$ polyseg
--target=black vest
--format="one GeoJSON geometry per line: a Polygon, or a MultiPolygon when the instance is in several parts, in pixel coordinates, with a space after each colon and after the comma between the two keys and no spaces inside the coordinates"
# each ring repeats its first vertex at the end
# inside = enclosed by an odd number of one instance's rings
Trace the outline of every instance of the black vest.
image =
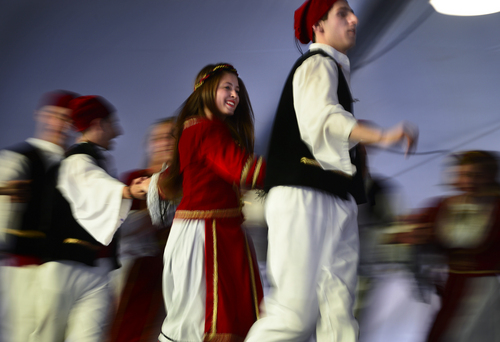
{"type": "MultiPolygon", "coordinates": [[[[48,241],[47,260],[70,260],[79,262],[91,266],[96,266],[96,261],[105,246],[99,242],[82,227],[74,218],[72,214],[70,205],[57,188],[54,187],[53,196],[53,203],[51,227],[47,235],[48,241]]],[[[96,146],[91,143],[83,143],[74,146],[67,152],[66,157],[77,154],[86,154],[96,160],[97,164],[104,169],[104,158],[96,146]]],[[[116,236],[109,246],[115,269],[118,268],[116,236]]]]}
{"type": "Polygon", "coordinates": [[[31,180],[30,187],[30,196],[28,201],[25,205],[25,209],[20,218],[20,223],[18,227],[5,227],[9,229],[6,233],[6,248],[5,252],[22,255],[33,256],[43,258],[43,253],[45,249],[47,225],[49,218],[48,212],[50,209],[50,205],[46,199],[47,195],[50,190],[53,181],[49,179],[49,174],[41,151],[34,146],[26,142],[23,142],[5,149],[25,156],[28,160],[28,172],[27,177],[31,180]]]}
{"type": "MultiPolygon", "coordinates": [[[[333,59],[321,50],[312,51],[310,51],[297,60],[288,77],[279,103],[272,130],[268,152],[265,186],[266,191],[275,186],[304,186],[327,192],[344,199],[348,198],[347,194],[351,193],[358,203],[365,203],[365,198],[362,174],[364,166],[362,154],[359,150],[360,145],[350,150],[351,162],[358,169],[353,178],[339,172],[325,170],[321,168],[306,145],[301,139],[296,114],[293,103],[293,77],[296,70],[306,59],[314,55],[319,54],[326,58],[333,59]]],[[[339,102],[346,111],[352,112],[352,97],[346,80],[339,65],[339,76],[337,93],[339,102]]]]}

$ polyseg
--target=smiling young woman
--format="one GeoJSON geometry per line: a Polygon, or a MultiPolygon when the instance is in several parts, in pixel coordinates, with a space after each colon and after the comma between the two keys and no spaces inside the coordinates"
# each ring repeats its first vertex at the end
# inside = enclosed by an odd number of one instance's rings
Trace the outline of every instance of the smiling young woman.
{"type": "MultiPolygon", "coordinates": [[[[205,340],[230,341],[242,341],[250,328],[259,316],[259,304],[262,297],[262,289],[258,270],[251,243],[240,226],[243,220],[239,187],[249,188],[263,186],[265,164],[261,158],[253,157],[254,134],[253,114],[245,87],[233,66],[226,64],[207,65],[200,71],[196,79],[194,90],[182,107],[177,122],[178,139],[171,166],[166,172],[152,177],[150,198],[155,194],[166,200],[182,197],[176,212],[164,255],[163,291],[167,314],[159,337],[159,341],[201,341],[205,340]]],[[[161,214],[151,211],[151,218],[161,220],[161,214]]]]}

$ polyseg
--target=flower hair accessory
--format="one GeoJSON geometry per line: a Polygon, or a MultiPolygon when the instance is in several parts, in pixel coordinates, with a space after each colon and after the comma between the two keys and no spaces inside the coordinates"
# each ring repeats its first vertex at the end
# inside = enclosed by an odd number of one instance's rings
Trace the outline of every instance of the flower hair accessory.
{"type": "Polygon", "coordinates": [[[211,71],[206,74],[195,84],[194,89],[195,90],[196,90],[203,85],[205,81],[217,72],[220,71],[228,71],[233,73],[237,76],[239,75],[238,74],[236,70],[232,65],[228,64],[218,64],[211,71]]]}

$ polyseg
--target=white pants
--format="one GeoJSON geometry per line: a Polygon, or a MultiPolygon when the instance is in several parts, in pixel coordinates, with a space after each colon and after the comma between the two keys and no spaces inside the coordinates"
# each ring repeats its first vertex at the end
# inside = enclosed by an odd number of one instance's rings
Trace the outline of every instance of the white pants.
{"type": "Polygon", "coordinates": [[[268,269],[271,286],[270,294],[265,300],[265,316],[254,324],[248,335],[247,340],[253,342],[276,341],[308,341],[316,330],[317,341],[357,341],[358,326],[353,314],[354,297],[357,279],[357,268],[359,249],[359,243],[357,225],[357,205],[353,199],[343,200],[328,194],[304,187],[275,187],[270,190],[266,203],[266,218],[269,229],[268,269]]]}
{"type": "Polygon", "coordinates": [[[401,267],[397,269],[397,265],[393,265],[394,271],[379,272],[373,280],[366,302],[366,306],[360,317],[360,342],[424,342],[431,326],[434,317],[440,305],[437,294],[429,293],[429,303],[423,302],[420,298],[420,291],[413,275],[401,267]]]}
{"type": "Polygon", "coordinates": [[[17,267],[13,266],[0,265],[0,342],[24,342],[29,341],[30,334],[33,333],[35,325],[34,316],[34,300],[37,289],[36,279],[39,266],[34,265],[17,267]]]}
{"type": "Polygon", "coordinates": [[[111,300],[108,272],[112,269],[108,259],[99,259],[99,266],[93,267],[76,262],[70,261],[47,262],[39,267],[37,281],[38,290],[35,310],[36,330],[29,342],[100,342],[104,341],[104,335],[108,328],[111,300]]]}

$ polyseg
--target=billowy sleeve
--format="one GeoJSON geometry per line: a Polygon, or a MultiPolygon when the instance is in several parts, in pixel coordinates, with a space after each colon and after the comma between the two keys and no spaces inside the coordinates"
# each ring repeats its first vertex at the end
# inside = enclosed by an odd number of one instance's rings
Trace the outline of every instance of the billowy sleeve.
{"type": "Polygon", "coordinates": [[[159,192],[159,187],[158,182],[162,174],[167,171],[164,170],[163,172],[159,172],[152,175],[148,190],[147,199],[147,205],[151,220],[154,225],[158,227],[167,227],[171,225],[174,217],[175,211],[179,203],[179,199],[171,201],[162,198],[159,192]]]}
{"type": "Polygon", "coordinates": [[[214,171],[229,182],[237,184],[241,187],[251,189],[263,187],[265,175],[266,163],[262,157],[249,154],[233,140],[229,131],[223,124],[212,124],[203,133],[203,139],[201,145],[200,152],[214,171]]]}
{"type": "Polygon", "coordinates": [[[62,162],[60,167],[57,188],[69,203],[74,217],[81,226],[98,241],[107,246],[111,241],[116,231],[126,218],[132,204],[132,200],[122,198],[124,184],[106,173],[106,171],[99,167],[93,158],[84,154],[77,154],[67,158],[62,162]]]}
{"type": "Polygon", "coordinates": [[[356,171],[350,160],[349,149],[356,144],[349,142],[349,136],[357,121],[351,113],[345,110],[339,102],[337,94],[338,80],[338,66],[333,60],[317,55],[307,59],[296,69],[293,79],[293,99],[301,138],[310,150],[314,157],[325,170],[337,170],[352,175],[356,171]]]}

